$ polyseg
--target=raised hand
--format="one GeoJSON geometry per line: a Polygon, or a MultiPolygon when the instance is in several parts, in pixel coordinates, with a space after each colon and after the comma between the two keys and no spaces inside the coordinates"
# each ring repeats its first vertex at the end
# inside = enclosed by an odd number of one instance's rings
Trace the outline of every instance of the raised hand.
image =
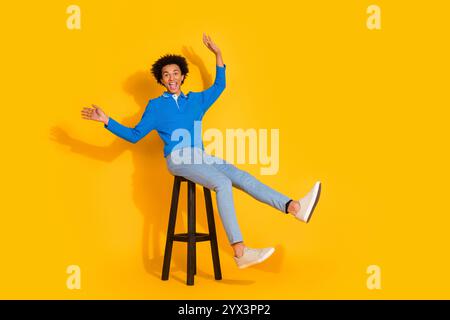
{"type": "Polygon", "coordinates": [[[92,108],[88,107],[84,107],[81,112],[82,118],[88,120],[92,120],[102,122],[106,124],[108,124],[109,118],[104,112],[102,109],[97,106],[93,104],[92,103],[92,108]]]}
{"type": "Polygon", "coordinates": [[[210,36],[203,33],[203,42],[207,48],[215,54],[217,55],[221,53],[221,51],[219,47],[211,40],[210,36]]]}

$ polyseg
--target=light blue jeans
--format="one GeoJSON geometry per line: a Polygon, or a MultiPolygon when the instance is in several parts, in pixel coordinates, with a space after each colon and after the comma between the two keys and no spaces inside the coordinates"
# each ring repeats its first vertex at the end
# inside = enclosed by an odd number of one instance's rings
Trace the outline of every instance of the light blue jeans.
{"type": "Polygon", "coordinates": [[[232,164],[222,159],[209,155],[201,149],[196,147],[186,148],[175,150],[165,158],[169,172],[174,175],[181,176],[195,183],[203,186],[216,192],[217,207],[230,244],[244,241],[237,220],[233,198],[232,191],[233,186],[245,192],[254,198],[279,210],[285,213],[285,207],[290,198],[269,187],[256,179],[254,176],[238,168],[232,164]]]}

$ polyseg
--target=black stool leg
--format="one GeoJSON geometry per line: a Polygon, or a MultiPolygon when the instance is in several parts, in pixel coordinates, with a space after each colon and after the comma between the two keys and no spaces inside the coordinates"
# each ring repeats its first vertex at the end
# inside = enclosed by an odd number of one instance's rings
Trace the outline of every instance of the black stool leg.
{"type": "Polygon", "coordinates": [[[168,280],[169,276],[171,256],[172,252],[174,234],[175,230],[176,219],[178,204],[179,194],[180,190],[181,178],[175,177],[174,181],[169,219],[167,235],[166,242],[162,275],[162,280],[168,280]]]}
{"type": "Polygon", "coordinates": [[[213,210],[211,194],[210,190],[204,186],[204,194],[208,224],[210,239],[212,257],[215,277],[216,280],[221,280],[222,278],[218,248],[218,245],[215,226],[213,210]]]}
{"type": "Polygon", "coordinates": [[[193,285],[194,283],[195,264],[196,246],[196,232],[195,227],[196,223],[195,218],[195,183],[188,181],[188,236],[187,253],[188,257],[187,266],[187,285],[193,285]]]}
{"type": "MultiPolygon", "coordinates": [[[[193,207],[193,229],[193,234],[196,235],[196,184],[194,183],[192,183],[191,188],[193,188],[193,201],[192,199],[193,207]]],[[[196,274],[197,269],[196,256],[196,237],[195,239],[193,251],[193,265],[194,263],[193,272],[195,276],[196,274]]]]}

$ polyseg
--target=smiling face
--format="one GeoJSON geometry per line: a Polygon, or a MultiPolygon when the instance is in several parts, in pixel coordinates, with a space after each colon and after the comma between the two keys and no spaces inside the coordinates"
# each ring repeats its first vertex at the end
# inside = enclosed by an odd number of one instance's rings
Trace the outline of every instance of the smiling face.
{"type": "Polygon", "coordinates": [[[170,64],[163,67],[161,73],[162,71],[162,76],[161,81],[162,83],[166,88],[168,92],[179,95],[181,92],[181,85],[184,78],[178,65],[176,64],[170,64]]]}

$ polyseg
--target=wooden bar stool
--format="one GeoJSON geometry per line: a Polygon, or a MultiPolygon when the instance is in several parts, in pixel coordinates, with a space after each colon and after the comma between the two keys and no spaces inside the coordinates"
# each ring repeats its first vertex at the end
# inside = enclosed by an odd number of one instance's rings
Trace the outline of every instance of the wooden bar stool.
{"type": "Polygon", "coordinates": [[[180,176],[175,176],[174,181],[168,226],[162,274],[162,280],[169,280],[169,275],[173,241],[187,242],[187,285],[193,285],[196,272],[196,243],[203,241],[210,241],[215,279],[220,280],[222,279],[214,217],[211,194],[209,188],[203,187],[208,225],[209,234],[196,232],[196,185],[195,183],[180,176]],[[187,199],[188,213],[188,233],[175,234],[176,219],[181,182],[187,182],[188,195],[187,199]]]}

